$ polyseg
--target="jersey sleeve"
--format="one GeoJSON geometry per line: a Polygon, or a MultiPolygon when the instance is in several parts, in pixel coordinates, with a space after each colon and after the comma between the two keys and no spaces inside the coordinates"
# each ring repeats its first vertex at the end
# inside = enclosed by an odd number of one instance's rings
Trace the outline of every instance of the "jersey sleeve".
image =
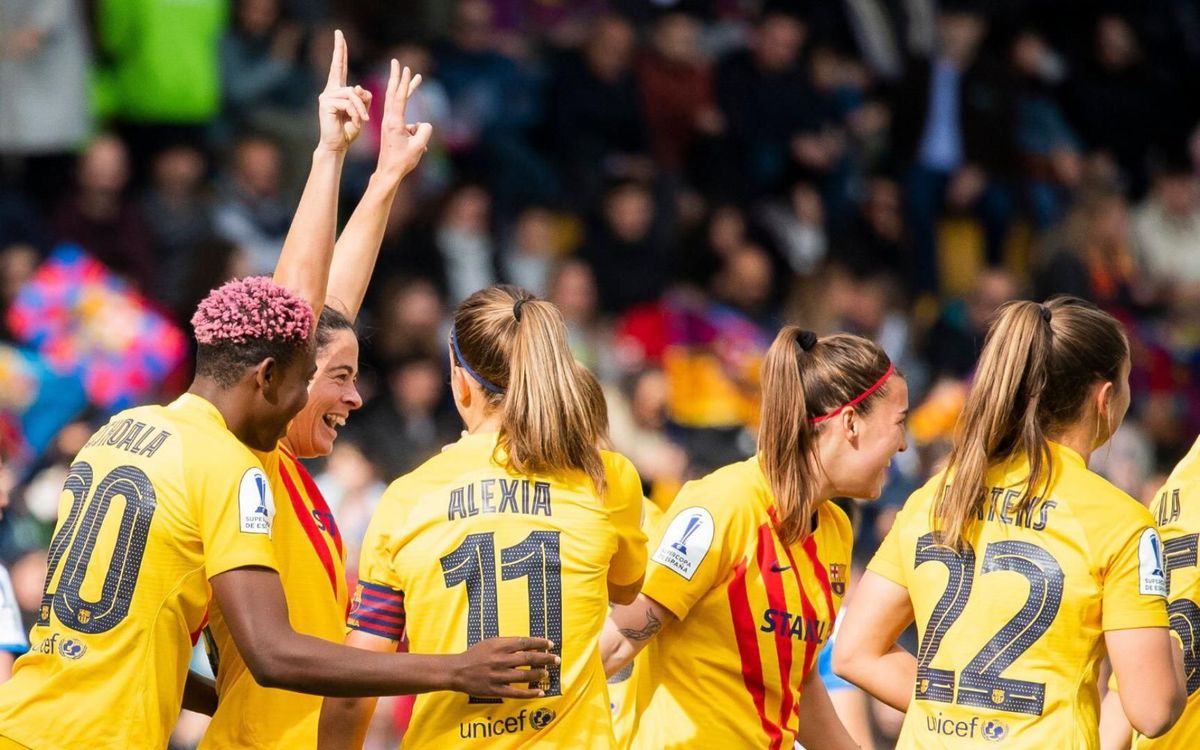
{"type": "Polygon", "coordinates": [[[605,501],[610,514],[610,518],[617,534],[617,548],[610,563],[608,580],[615,585],[630,585],[641,579],[645,573],[647,560],[647,537],[642,528],[643,498],[641,479],[631,462],[622,455],[605,453],[605,461],[608,486],[605,501]]]}
{"type": "Polygon", "coordinates": [[[914,494],[897,514],[890,529],[876,551],[868,565],[867,570],[883,577],[907,589],[908,585],[908,574],[911,568],[903,548],[906,522],[911,512],[909,508],[920,501],[914,494]]]}
{"type": "Polygon", "coordinates": [[[1101,537],[1098,549],[1102,590],[1102,627],[1103,631],[1150,627],[1168,627],[1166,604],[1167,587],[1163,561],[1162,543],[1150,512],[1130,498],[1125,498],[1126,502],[1132,504],[1123,522],[1115,523],[1110,518],[1105,526],[1106,534],[1101,537]]]}
{"type": "Polygon", "coordinates": [[[402,582],[393,564],[397,543],[392,532],[399,527],[400,521],[396,498],[403,491],[394,483],[383,496],[369,524],[362,544],[359,565],[359,580],[352,598],[347,620],[348,628],[398,642],[403,638],[406,622],[405,595],[402,582]]]}
{"type": "Polygon", "coordinates": [[[262,567],[278,570],[271,539],[271,532],[276,507],[270,481],[261,464],[251,453],[230,451],[225,454],[215,454],[206,458],[209,466],[193,467],[185,481],[202,483],[201,492],[189,494],[198,505],[199,531],[205,551],[205,572],[210,579],[221,573],[241,567],[262,567]]]}
{"type": "Polygon", "coordinates": [[[734,557],[743,547],[736,542],[750,532],[749,511],[728,500],[730,489],[701,481],[686,484],[663,517],[652,539],[653,543],[642,592],[669,610],[679,619],[684,619],[699,599],[710,590],[728,577],[737,563],[734,557]]]}
{"type": "Polygon", "coordinates": [[[29,646],[21,619],[10,577],[6,569],[0,566],[0,650],[18,654],[26,652],[29,646]]]}

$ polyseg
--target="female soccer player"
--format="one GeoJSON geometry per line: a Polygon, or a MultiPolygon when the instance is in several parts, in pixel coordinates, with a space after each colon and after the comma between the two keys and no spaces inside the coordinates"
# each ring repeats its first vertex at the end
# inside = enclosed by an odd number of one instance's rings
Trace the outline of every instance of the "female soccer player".
{"type": "Polygon", "coordinates": [[[1168,611],[1170,626],[1183,642],[1187,701],[1181,717],[1171,729],[1157,738],[1134,734],[1122,707],[1124,690],[1137,688],[1110,683],[1111,689],[1102,706],[1101,733],[1101,750],[1128,750],[1132,746],[1134,750],[1187,750],[1195,746],[1200,733],[1200,570],[1197,552],[1200,535],[1200,504],[1197,500],[1200,489],[1200,439],[1175,468],[1151,505],[1150,511],[1157,524],[1163,547],[1163,566],[1168,592],[1168,611]]]}
{"type": "MultiPolygon", "coordinates": [[[[275,497],[280,499],[273,531],[274,549],[289,611],[296,612],[295,627],[299,632],[340,643],[344,637],[348,598],[342,542],[337,525],[316,484],[298,459],[329,455],[340,427],[363,402],[356,388],[359,347],[353,324],[371,277],[391,205],[400,181],[416,166],[430,139],[430,126],[405,124],[405,104],[421,81],[393,60],[384,106],[378,167],[335,248],[333,239],[340,161],[362,122],[335,105],[321,108],[322,136],[310,181],[275,274],[276,281],[299,292],[319,313],[315,336],[317,370],[310,384],[307,404],[291,423],[286,436],[273,451],[259,454],[275,497]],[[323,160],[328,159],[339,168],[324,170],[323,160]]],[[[236,647],[220,606],[212,607],[207,645],[217,678],[218,707],[199,747],[203,750],[316,746],[321,696],[271,689],[257,683],[236,647]]],[[[370,105],[366,92],[345,86],[347,48],[339,33],[323,104],[336,95],[370,105]]]]}
{"type": "Polygon", "coordinates": [[[1100,663],[1106,650],[1121,687],[1121,700],[1135,729],[1154,736],[1167,730],[1180,714],[1185,697],[1181,653],[1168,635],[1162,548],[1151,516],[1144,507],[1086,468],[1088,459],[1119,427],[1129,403],[1129,347],[1120,323],[1088,302],[1058,297],[1046,303],[1012,302],[1002,308],[987,338],[946,469],[910,497],[862,579],[835,644],[834,667],[839,674],[906,715],[898,748],[986,747],[1003,741],[1011,747],[1097,748],[1099,703],[1097,681],[1100,663]],[[915,617],[920,638],[916,657],[893,644],[915,617]]]}
{"type": "MultiPolygon", "coordinates": [[[[452,696],[423,696],[417,700],[404,744],[413,747],[610,747],[613,741],[609,706],[597,641],[610,601],[631,602],[640,587],[646,558],[645,537],[640,530],[640,492],[609,491],[607,478],[624,459],[596,447],[603,434],[585,378],[569,349],[565,324],[557,308],[513,287],[492,287],[473,294],[456,309],[449,343],[452,394],[468,431],[463,438],[388,488],[365,535],[347,645],[390,652],[405,634],[413,651],[446,653],[502,633],[529,633],[549,638],[563,661],[542,684],[546,699],[519,703],[452,696]]],[[[320,748],[360,748],[374,701],[326,701],[321,717],[320,748]]]]}
{"type": "Polygon", "coordinates": [[[134,747],[164,747],[184,699],[188,662],[211,598],[218,603],[255,680],[267,686],[334,695],[389,694],[451,689],[509,697],[532,697],[538,692],[509,686],[528,674],[514,667],[554,663],[552,655],[526,652],[549,644],[529,637],[480,643],[472,653],[450,657],[367,653],[297,633],[292,629],[271,538],[276,503],[254,451],[271,451],[307,398],[306,383],[312,372],[312,312],[306,302],[262,277],[231,282],[207,296],[192,319],[197,341],[196,375],[189,392],[168,406],[144,406],[121,412],[92,437],[73,461],[62,495],[43,599],[30,637],[35,647],[15,663],[12,680],[0,686],[0,749],[123,750],[134,747]]]}
{"type": "Polygon", "coordinates": [[[636,696],[641,706],[631,744],[635,748],[791,748],[795,740],[812,749],[856,747],[838,720],[814,666],[822,644],[829,638],[849,575],[852,534],[847,516],[827,499],[836,496],[875,498],[881,492],[888,464],[896,452],[904,450],[907,385],[877,344],[852,335],[822,337],[789,325],[779,332],[763,363],[762,408],[758,455],[685,485],[667,513],[642,592],[633,605],[617,608],[605,628],[601,647],[606,671],[613,675],[653,639],[656,648],[648,654],[651,694],[636,696]]]}

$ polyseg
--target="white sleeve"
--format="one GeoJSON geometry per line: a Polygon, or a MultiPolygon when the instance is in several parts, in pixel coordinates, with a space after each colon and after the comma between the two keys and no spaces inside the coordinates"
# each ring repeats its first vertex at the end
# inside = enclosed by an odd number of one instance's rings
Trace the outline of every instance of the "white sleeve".
{"type": "Polygon", "coordinates": [[[0,650],[21,654],[28,650],[28,643],[8,571],[0,565],[0,650]]]}

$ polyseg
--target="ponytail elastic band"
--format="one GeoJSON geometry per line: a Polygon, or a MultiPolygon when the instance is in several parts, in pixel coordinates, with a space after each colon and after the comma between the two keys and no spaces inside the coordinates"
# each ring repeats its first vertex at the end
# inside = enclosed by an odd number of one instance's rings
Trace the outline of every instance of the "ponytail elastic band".
{"type": "Polygon", "coordinates": [[[470,376],[478,382],[480,386],[490,393],[503,394],[505,389],[493,383],[481,375],[472,368],[463,355],[458,343],[455,329],[451,328],[450,339],[455,356],[458,363],[470,376]]]}
{"type": "Polygon", "coordinates": [[[894,364],[889,364],[889,366],[883,375],[872,385],[861,394],[849,402],[826,414],[808,419],[810,424],[815,424],[820,423],[835,417],[848,408],[854,407],[863,401],[885,384],[895,370],[894,364]]]}
{"type": "Polygon", "coordinates": [[[796,342],[803,352],[808,352],[816,345],[818,338],[814,332],[807,330],[802,330],[797,333],[796,342]]]}
{"type": "Polygon", "coordinates": [[[521,309],[524,304],[530,300],[523,298],[516,301],[513,307],[513,313],[514,317],[518,323],[521,321],[522,314],[521,309]]]}
{"type": "Polygon", "coordinates": [[[1041,316],[1046,323],[1050,323],[1052,316],[1052,312],[1049,307],[1043,305],[1039,305],[1041,316]]]}

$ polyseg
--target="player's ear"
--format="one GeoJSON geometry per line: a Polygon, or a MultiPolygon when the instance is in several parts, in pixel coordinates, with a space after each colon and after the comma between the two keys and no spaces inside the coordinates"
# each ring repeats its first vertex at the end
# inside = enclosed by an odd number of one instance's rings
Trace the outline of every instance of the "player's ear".
{"type": "Polygon", "coordinates": [[[843,431],[845,437],[848,441],[852,441],[858,438],[861,427],[861,416],[853,406],[844,408],[837,423],[843,431]]]}
{"type": "Polygon", "coordinates": [[[274,357],[267,357],[259,362],[254,371],[254,377],[257,386],[269,399],[273,397],[274,392],[277,388],[280,375],[280,368],[278,363],[274,357]]]}
{"type": "Polygon", "coordinates": [[[467,408],[471,405],[472,395],[468,377],[463,369],[452,365],[450,369],[450,384],[453,397],[457,405],[463,408],[467,408]]]}

